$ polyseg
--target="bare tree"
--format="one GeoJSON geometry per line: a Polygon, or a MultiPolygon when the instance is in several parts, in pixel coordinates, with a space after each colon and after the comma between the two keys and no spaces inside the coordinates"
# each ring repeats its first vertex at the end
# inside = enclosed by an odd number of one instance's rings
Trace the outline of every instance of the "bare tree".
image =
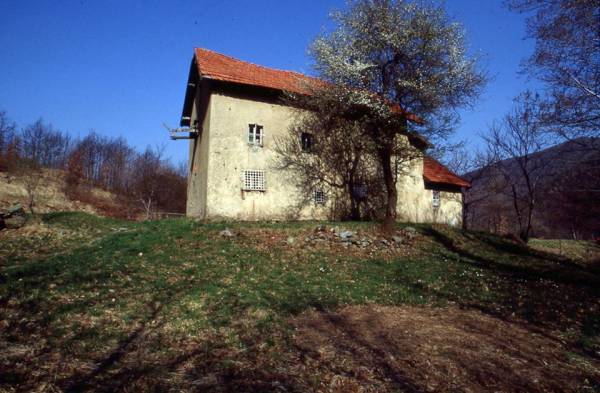
{"type": "Polygon", "coordinates": [[[83,165],[82,151],[76,147],[70,154],[67,160],[66,169],[66,181],[67,191],[71,191],[79,186],[82,182],[84,178],[83,165]]]}
{"type": "Polygon", "coordinates": [[[506,189],[510,196],[517,221],[519,236],[523,241],[528,242],[532,226],[532,214],[538,203],[538,196],[544,177],[549,173],[545,170],[551,160],[547,159],[539,159],[536,154],[550,145],[550,140],[540,124],[538,114],[539,108],[538,97],[527,91],[516,98],[514,108],[506,115],[502,121],[493,125],[483,137],[487,144],[487,154],[493,158],[494,162],[490,168],[493,172],[492,177],[496,173],[502,176],[506,185],[506,189]]]}
{"type": "MultiPolygon", "coordinates": [[[[408,121],[431,141],[443,140],[452,129],[456,119],[454,108],[470,104],[478,95],[487,78],[478,70],[477,60],[466,55],[463,30],[459,25],[450,21],[442,7],[419,5],[402,0],[358,0],[349,3],[349,9],[334,14],[335,29],[317,38],[312,44],[311,51],[319,76],[334,85],[337,102],[344,103],[342,117],[352,117],[361,122],[366,137],[374,144],[374,157],[380,168],[387,197],[385,212],[386,227],[393,225],[396,215],[397,196],[395,170],[397,157],[402,157],[402,151],[410,150],[405,143],[398,143],[400,134],[409,135],[408,121]],[[418,114],[419,118],[409,113],[418,114]]],[[[331,86],[324,86],[319,93],[324,96],[331,95],[331,86]]]]}
{"type": "Polygon", "coordinates": [[[460,143],[447,153],[443,160],[446,167],[455,173],[465,178],[470,183],[471,187],[462,189],[462,200],[463,204],[462,215],[462,225],[463,229],[471,229],[471,225],[474,223],[473,210],[477,211],[481,220],[481,212],[485,209],[480,209],[480,207],[491,200],[489,199],[499,191],[499,187],[491,175],[490,166],[494,160],[488,151],[473,151],[465,147],[464,143],[460,143]]]}
{"type": "Polygon", "coordinates": [[[23,182],[27,197],[27,206],[31,214],[35,214],[34,208],[39,187],[40,182],[43,176],[43,169],[36,161],[26,158],[18,158],[14,164],[13,170],[22,182],[23,182]]]}
{"type": "MultiPolygon", "coordinates": [[[[0,111],[0,163],[6,155],[10,144],[15,140],[16,123],[10,121],[4,111],[0,111]]],[[[0,169],[2,168],[1,164],[0,169]]]]}
{"type": "Polygon", "coordinates": [[[35,161],[42,167],[61,168],[65,165],[71,146],[71,139],[69,135],[53,128],[51,124],[44,123],[40,118],[34,123],[26,127],[20,132],[21,148],[20,155],[24,158],[35,161]]]}
{"type": "MultiPolygon", "coordinates": [[[[600,137],[600,0],[506,0],[509,7],[515,11],[529,14],[527,21],[528,36],[534,39],[536,44],[535,51],[525,64],[525,71],[543,82],[546,86],[541,119],[551,131],[569,140],[575,140],[580,137],[600,137]]],[[[600,139],[588,140],[589,144],[585,147],[600,150],[600,139]]]]}
{"type": "Polygon", "coordinates": [[[150,219],[153,210],[156,206],[158,196],[161,186],[162,157],[164,148],[155,148],[147,147],[145,151],[136,157],[133,164],[132,179],[133,186],[132,193],[136,199],[140,202],[144,210],[147,219],[150,219]]]}
{"type": "Polygon", "coordinates": [[[16,131],[17,127],[15,123],[10,121],[6,115],[6,112],[0,111],[0,170],[5,170],[9,169],[11,159],[10,155],[12,150],[14,151],[16,140],[16,131]]]}
{"type": "Polygon", "coordinates": [[[359,122],[339,116],[341,109],[329,95],[320,93],[307,97],[291,98],[292,104],[296,103],[303,98],[302,107],[308,105],[308,99],[313,108],[310,112],[298,112],[296,121],[285,136],[276,140],[275,150],[278,154],[275,165],[278,169],[292,172],[301,195],[298,205],[299,209],[313,202],[315,193],[323,193],[323,196],[336,197],[336,206],[345,206],[347,201],[350,207],[349,215],[343,211],[335,212],[339,216],[357,220],[361,218],[360,206],[362,198],[355,192],[357,187],[366,187],[369,182],[367,167],[368,150],[372,151],[369,140],[359,122]]]}
{"type": "Polygon", "coordinates": [[[178,213],[185,211],[186,187],[186,176],[182,176],[169,162],[162,157],[164,148],[147,149],[142,153],[136,152],[124,139],[104,137],[94,132],[91,132],[75,145],[68,158],[66,167],[67,175],[67,190],[70,197],[94,204],[94,198],[90,198],[85,189],[92,186],[101,187],[116,194],[121,208],[115,210],[115,206],[106,206],[105,210],[113,210],[111,214],[133,216],[142,210],[148,218],[159,208],[178,213]]]}

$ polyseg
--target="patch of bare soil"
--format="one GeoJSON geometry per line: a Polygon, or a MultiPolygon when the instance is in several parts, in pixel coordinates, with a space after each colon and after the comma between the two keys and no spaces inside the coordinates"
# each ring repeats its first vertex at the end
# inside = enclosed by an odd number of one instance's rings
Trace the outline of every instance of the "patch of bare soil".
{"type": "Polygon", "coordinates": [[[511,323],[477,312],[454,308],[388,307],[372,305],[347,307],[335,312],[310,311],[297,316],[291,322],[295,329],[293,343],[301,352],[303,366],[319,375],[321,390],[337,392],[405,391],[526,392],[593,390],[600,387],[600,363],[570,352],[566,344],[550,334],[530,331],[524,326],[511,323]]]}

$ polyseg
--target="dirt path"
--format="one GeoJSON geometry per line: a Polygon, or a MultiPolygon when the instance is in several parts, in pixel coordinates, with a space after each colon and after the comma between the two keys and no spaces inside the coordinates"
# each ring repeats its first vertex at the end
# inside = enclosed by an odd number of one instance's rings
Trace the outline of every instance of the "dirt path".
{"type": "Polygon", "coordinates": [[[292,323],[295,328],[294,343],[301,352],[302,363],[308,369],[317,370],[325,391],[347,392],[356,391],[464,391],[471,392],[492,391],[496,392],[579,391],[584,387],[600,388],[600,362],[592,363],[570,352],[567,345],[552,335],[536,331],[477,312],[455,308],[385,307],[375,305],[346,307],[334,313],[312,311],[294,318],[292,323]]]}

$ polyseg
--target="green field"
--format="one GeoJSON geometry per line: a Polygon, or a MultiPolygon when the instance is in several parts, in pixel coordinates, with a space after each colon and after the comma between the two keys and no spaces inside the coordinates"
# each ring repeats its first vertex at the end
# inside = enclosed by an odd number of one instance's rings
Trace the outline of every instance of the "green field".
{"type": "MultiPolygon", "coordinates": [[[[75,213],[55,213],[36,217],[22,230],[0,232],[0,391],[279,391],[367,391],[554,390],[593,391],[600,388],[600,277],[597,246],[586,244],[591,251],[578,258],[526,247],[493,235],[426,225],[415,225],[418,234],[394,248],[342,246],[334,240],[312,241],[315,223],[198,223],[184,219],[134,223],[75,213]],[[476,347],[467,354],[481,359],[463,365],[451,336],[454,330],[472,346],[484,338],[499,337],[489,343],[490,354],[476,347]],[[413,366],[430,349],[435,370],[413,366]],[[419,345],[412,360],[397,340],[407,340],[404,345],[419,345]],[[411,332],[419,321],[432,330],[426,337],[421,329],[411,332]],[[227,226],[238,235],[230,238],[218,235],[227,226]],[[387,318],[364,317],[372,309],[387,318]],[[348,340],[342,331],[346,326],[356,339],[348,340]],[[389,320],[391,327],[378,337],[372,333],[384,329],[389,320]],[[507,342],[503,342],[500,328],[506,329],[507,342]],[[494,368],[485,365],[494,358],[494,368]]],[[[377,225],[369,223],[326,223],[328,237],[332,227],[354,230],[356,238],[369,238],[379,245],[377,225]]]]}

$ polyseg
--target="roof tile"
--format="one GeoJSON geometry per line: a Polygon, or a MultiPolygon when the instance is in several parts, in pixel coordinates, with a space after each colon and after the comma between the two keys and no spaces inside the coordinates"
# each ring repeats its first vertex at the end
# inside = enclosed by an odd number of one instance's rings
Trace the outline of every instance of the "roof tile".
{"type": "Polygon", "coordinates": [[[296,72],[279,70],[261,66],[246,62],[202,48],[195,48],[195,53],[200,75],[206,78],[223,81],[263,87],[280,90],[284,90],[296,93],[307,93],[309,84],[319,81],[320,80],[296,72]]]}
{"type": "Polygon", "coordinates": [[[424,163],[423,176],[427,182],[439,184],[453,185],[463,187],[470,187],[470,183],[456,175],[443,165],[434,159],[430,157],[424,157],[424,163]]]}
{"type": "MultiPolygon", "coordinates": [[[[305,94],[311,94],[311,90],[310,86],[323,85],[323,80],[305,75],[297,72],[274,69],[239,60],[204,48],[195,48],[195,56],[198,67],[198,72],[202,77],[215,80],[287,91],[294,93],[305,94]]],[[[404,110],[397,104],[392,104],[391,107],[393,112],[405,114],[409,120],[422,124],[422,119],[415,115],[404,110]]]]}

